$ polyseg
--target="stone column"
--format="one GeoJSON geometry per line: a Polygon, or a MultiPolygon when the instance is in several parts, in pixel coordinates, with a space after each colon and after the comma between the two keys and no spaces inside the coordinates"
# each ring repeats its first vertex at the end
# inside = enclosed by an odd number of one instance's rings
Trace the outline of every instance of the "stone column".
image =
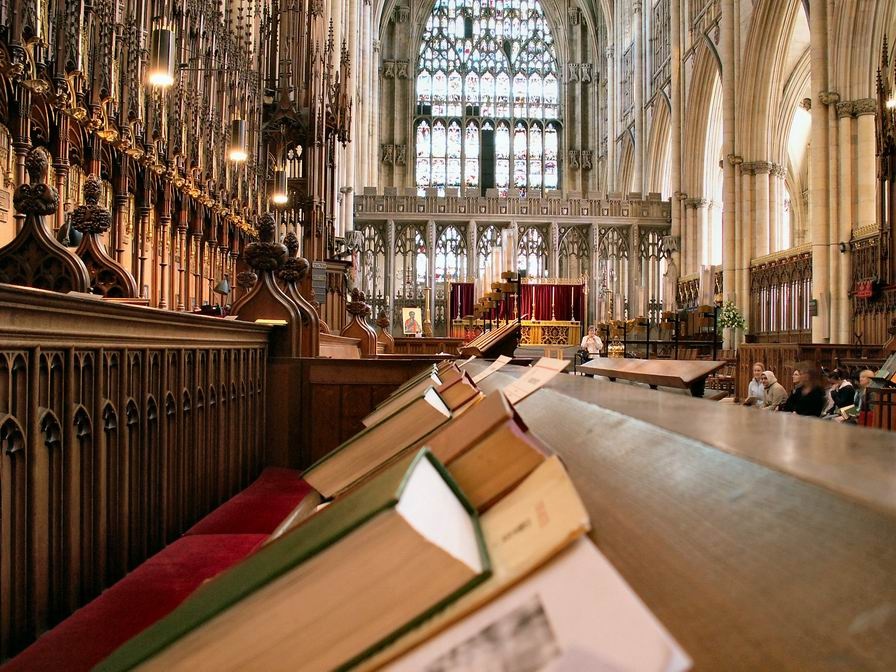
{"type": "Polygon", "coordinates": [[[876,161],[875,118],[877,103],[874,99],[866,98],[854,102],[854,113],[857,117],[856,175],[855,176],[855,200],[857,204],[856,223],[857,228],[876,224],[876,161]]]}
{"type": "MultiPolygon", "coordinates": [[[[723,299],[730,300],[736,298],[735,271],[735,264],[736,184],[735,166],[740,160],[736,153],[735,138],[735,59],[735,17],[734,0],[722,0],[721,5],[720,34],[720,52],[722,65],[723,107],[723,154],[725,158],[723,165],[724,202],[723,213],[723,253],[722,257],[723,275],[723,299]]],[[[727,333],[725,339],[725,348],[732,348],[731,334],[727,333]]]]}
{"type": "Polygon", "coordinates": [[[555,278],[559,277],[559,224],[555,221],[550,222],[549,237],[549,245],[548,272],[549,277],[555,278]]]}
{"type": "Polygon", "coordinates": [[[679,241],[679,249],[672,253],[673,260],[679,269],[683,269],[680,249],[682,236],[681,227],[681,210],[676,196],[681,192],[682,112],[681,104],[683,96],[681,81],[681,48],[682,2],[670,2],[671,34],[671,52],[670,56],[671,80],[671,188],[673,195],[671,213],[671,235],[679,241]]]}
{"type": "Polygon", "coordinates": [[[427,260],[428,271],[427,286],[433,290],[428,293],[429,313],[430,322],[434,322],[435,312],[435,258],[436,236],[436,222],[433,220],[428,220],[426,228],[427,260]]]}
{"type": "Polygon", "coordinates": [[[769,251],[779,251],[782,247],[782,239],[780,229],[780,205],[783,201],[781,178],[779,174],[780,166],[776,164],[771,164],[771,168],[769,176],[769,251]]]}
{"type": "Polygon", "coordinates": [[[608,81],[607,88],[608,95],[607,108],[607,182],[606,186],[607,192],[614,192],[616,188],[616,140],[618,135],[617,128],[616,93],[618,85],[618,74],[616,65],[614,47],[610,46],[606,49],[608,81]]]}
{"type": "Polygon", "coordinates": [[[634,71],[633,100],[636,144],[634,155],[634,173],[633,190],[644,194],[646,181],[644,156],[645,152],[644,95],[644,78],[645,62],[644,53],[642,0],[632,0],[633,45],[634,61],[633,65],[634,71]]]}
{"type": "Polygon", "coordinates": [[[478,260],[477,237],[477,224],[475,220],[469,220],[467,230],[467,266],[466,273],[468,278],[476,278],[478,275],[478,260]]]}
{"type": "Polygon", "coordinates": [[[689,198],[684,201],[685,223],[683,235],[684,242],[683,246],[684,266],[682,270],[685,275],[691,274],[696,270],[694,262],[696,255],[694,248],[696,247],[696,217],[695,208],[697,199],[689,198]]]}
{"type": "Polygon", "coordinates": [[[698,272],[703,264],[705,258],[709,257],[709,250],[707,246],[710,239],[710,227],[708,213],[708,200],[702,199],[696,199],[695,208],[696,219],[695,234],[695,253],[692,272],[698,272]]]}
{"type": "MultiPolygon", "coordinates": [[[[838,143],[840,151],[839,171],[838,175],[841,197],[838,233],[839,242],[847,242],[851,239],[853,227],[857,221],[854,184],[853,161],[855,154],[855,144],[853,136],[853,116],[856,105],[851,101],[837,103],[838,129],[838,143]]],[[[851,303],[849,299],[849,293],[852,282],[852,260],[851,253],[839,254],[838,263],[840,267],[840,272],[835,303],[839,305],[838,320],[833,338],[840,343],[851,343],[851,303]]]]}
{"type": "Polygon", "coordinates": [[[390,311],[394,311],[394,303],[395,289],[394,285],[395,263],[396,233],[396,229],[394,220],[389,219],[386,224],[386,246],[385,261],[384,284],[383,292],[385,301],[388,306],[390,311]]]}
{"type": "Polygon", "coordinates": [[[772,164],[762,161],[752,163],[753,172],[754,198],[753,218],[754,234],[753,240],[755,245],[752,257],[760,257],[769,254],[770,246],[769,226],[770,222],[770,187],[769,183],[772,164]]]}
{"type": "Polygon", "coordinates": [[[818,315],[811,318],[813,343],[829,342],[830,337],[828,320],[824,310],[828,303],[830,274],[828,252],[829,238],[828,169],[829,159],[828,136],[828,106],[837,100],[828,90],[828,4],[826,0],[810,0],[809,16],[810,28],[810,48],[811,90],[816,97],[812,105],[812,122],[810,140],[809,173],[809,239],[811,243],[813,272],[812,285],[812,298],[817,301],[818,315]]]}

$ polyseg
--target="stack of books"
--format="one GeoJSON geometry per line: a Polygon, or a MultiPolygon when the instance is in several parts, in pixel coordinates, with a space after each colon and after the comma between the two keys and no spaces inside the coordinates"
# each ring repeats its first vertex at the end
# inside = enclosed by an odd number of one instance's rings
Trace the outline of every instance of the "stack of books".
{"type": "Polygon", "coordinates": [[[325,501],[312,512],[290,517],[255,554],[203,585],[172,613],[115,651],[98,670],[301,670],[305,671],[394,669],[398,671],[499,670],[638,670],[676,672],[691,666],[684,653],[586,536],[592,522],[562,463],[529,431],[501,389],[484,396],[463,370],[451,363],[425,369],[387,398],[364,419],[365,429],[307,470],[305,477],[325,501]]]}
{"type": "Polygon", "coordinates": [[[884,363],[880,369],[875,373],[874,380],[875,386],[892,387],[896,386],[896,353],[893,353],[884,363]]]}
{"type": "Polygon", "coordinates": [[[485,355],[493,348],[500,346],[506,339],[513,338],[520,327],[519,321],[512,321],[488,331],[484,332],[460,348],[460,354],[465,357],[474,356],[481,357],[485,355]]]}

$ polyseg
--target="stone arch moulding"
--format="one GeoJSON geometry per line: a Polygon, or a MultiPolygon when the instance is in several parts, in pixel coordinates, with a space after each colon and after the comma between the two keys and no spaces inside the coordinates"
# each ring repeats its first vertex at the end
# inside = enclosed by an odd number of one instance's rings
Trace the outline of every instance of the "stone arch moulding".
{"type": "Polygon", "coordinates": [[[653,100],[652,107],[651,124],[647,150],[647,154],[649,158],[646,192],[663,193],[663,185],[667,172],[671,167],[671,104],[664,91],[653,100]]]}

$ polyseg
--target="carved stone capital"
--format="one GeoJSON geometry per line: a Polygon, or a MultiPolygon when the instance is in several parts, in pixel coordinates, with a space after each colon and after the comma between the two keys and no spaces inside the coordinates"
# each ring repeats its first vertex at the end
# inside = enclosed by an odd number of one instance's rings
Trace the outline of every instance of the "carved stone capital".
{"type": "Polygon", "coordinates": [[[736,166],[743,163],[743,159],[741,156],[734,154],[728,154],[726,157],[730,165],[736,166]]]}
{"type": "Polygon", "coordinates": [[[708,203],[707,199],[699,198],[687,198],[684,202],[685,206],[693,208],[700,208],[705,207],[708,203]]]}
{"type": "Polygon", "coordinates": [[[579,25],[581,21],[582,17],[582,10],[578,7],[572,7],[569,9],[568,16],[569,24],[573,26],[579,25]]]}
{"type": "Polygon", "coordinates": [[[840,99],[840,94],[836,92],[827,91],[823,91],[818,93],[818,98],[821,103],[825,105],[829,105],[836,104],[840,99]]]}
{"type": "Polygon", "coordinates": [[[633,0],[632,5],[632,16],[640,15],[642,10],[642,4],[641,0],[633,0]]]}
{"type": "Polygon", "coordinates": [[[802,99],[799,105],[803,109],[810,112],[812,105],[812,99],[808,97],[802,99]]]}
{"type": "Polygon", "coordinates": [[[836,112],[838,118],[850,117],[854,116],[855,112],[855,106],[853,101],[841,101],[836,104],[836,112]]]}
{"type": "Polygon", "coordinates": [[[742,170],[748,165],[750,166],[750,170],[755,174],[770,174],[772,171],[773,164],[769,162],[763,161],[757,161],[750,164],[745,164],[742,166],[742,170]]]}
{"type": "Polygon", "coordinates": [[[872,98],[866,98],[853,101],[854,111],[855,116],[876,115],[877,111],[877,101],[872,98]]]}

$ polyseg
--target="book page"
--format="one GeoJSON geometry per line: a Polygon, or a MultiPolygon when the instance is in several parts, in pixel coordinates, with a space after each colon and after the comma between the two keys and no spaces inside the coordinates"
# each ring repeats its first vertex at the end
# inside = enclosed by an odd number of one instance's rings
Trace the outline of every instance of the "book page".
{"type": "Polygon", "coordinates": [[[479,608],[507,590],[585,533],[591,527],[587,512],[558,457],[554,456],[542,463],[520,485],[481,516],[480,522],[492,565],[492,574],[490,578],[382,651],[360,664],[357,670],[375,670],[479,608]]]}
{"type": "Polygon", "coordinates": [[[536,390],[543,387],[549,380],[568,367],[569,361],[542,357],[519,378],[504,388],[503,391],[508,401],[514,405],[536,390]]]}
{"type": "Polygon", "coordinates": [[[474,383],[478,383],[492,374],[504,366],[511,361],[510,357],[501,355],[489,367],[472,378],[474,383]]]}
{"type": "Polygon", "coordinates": [[[558,672],[562,670],[611,670],[631,672],[681,672],[690,668],[690,660],[618,573],[589,539],[580,539],[544,567],[513,589],[386,668],[393,672],[472,672],[481,670],[504,669],[525,672],[558,672]]]}

